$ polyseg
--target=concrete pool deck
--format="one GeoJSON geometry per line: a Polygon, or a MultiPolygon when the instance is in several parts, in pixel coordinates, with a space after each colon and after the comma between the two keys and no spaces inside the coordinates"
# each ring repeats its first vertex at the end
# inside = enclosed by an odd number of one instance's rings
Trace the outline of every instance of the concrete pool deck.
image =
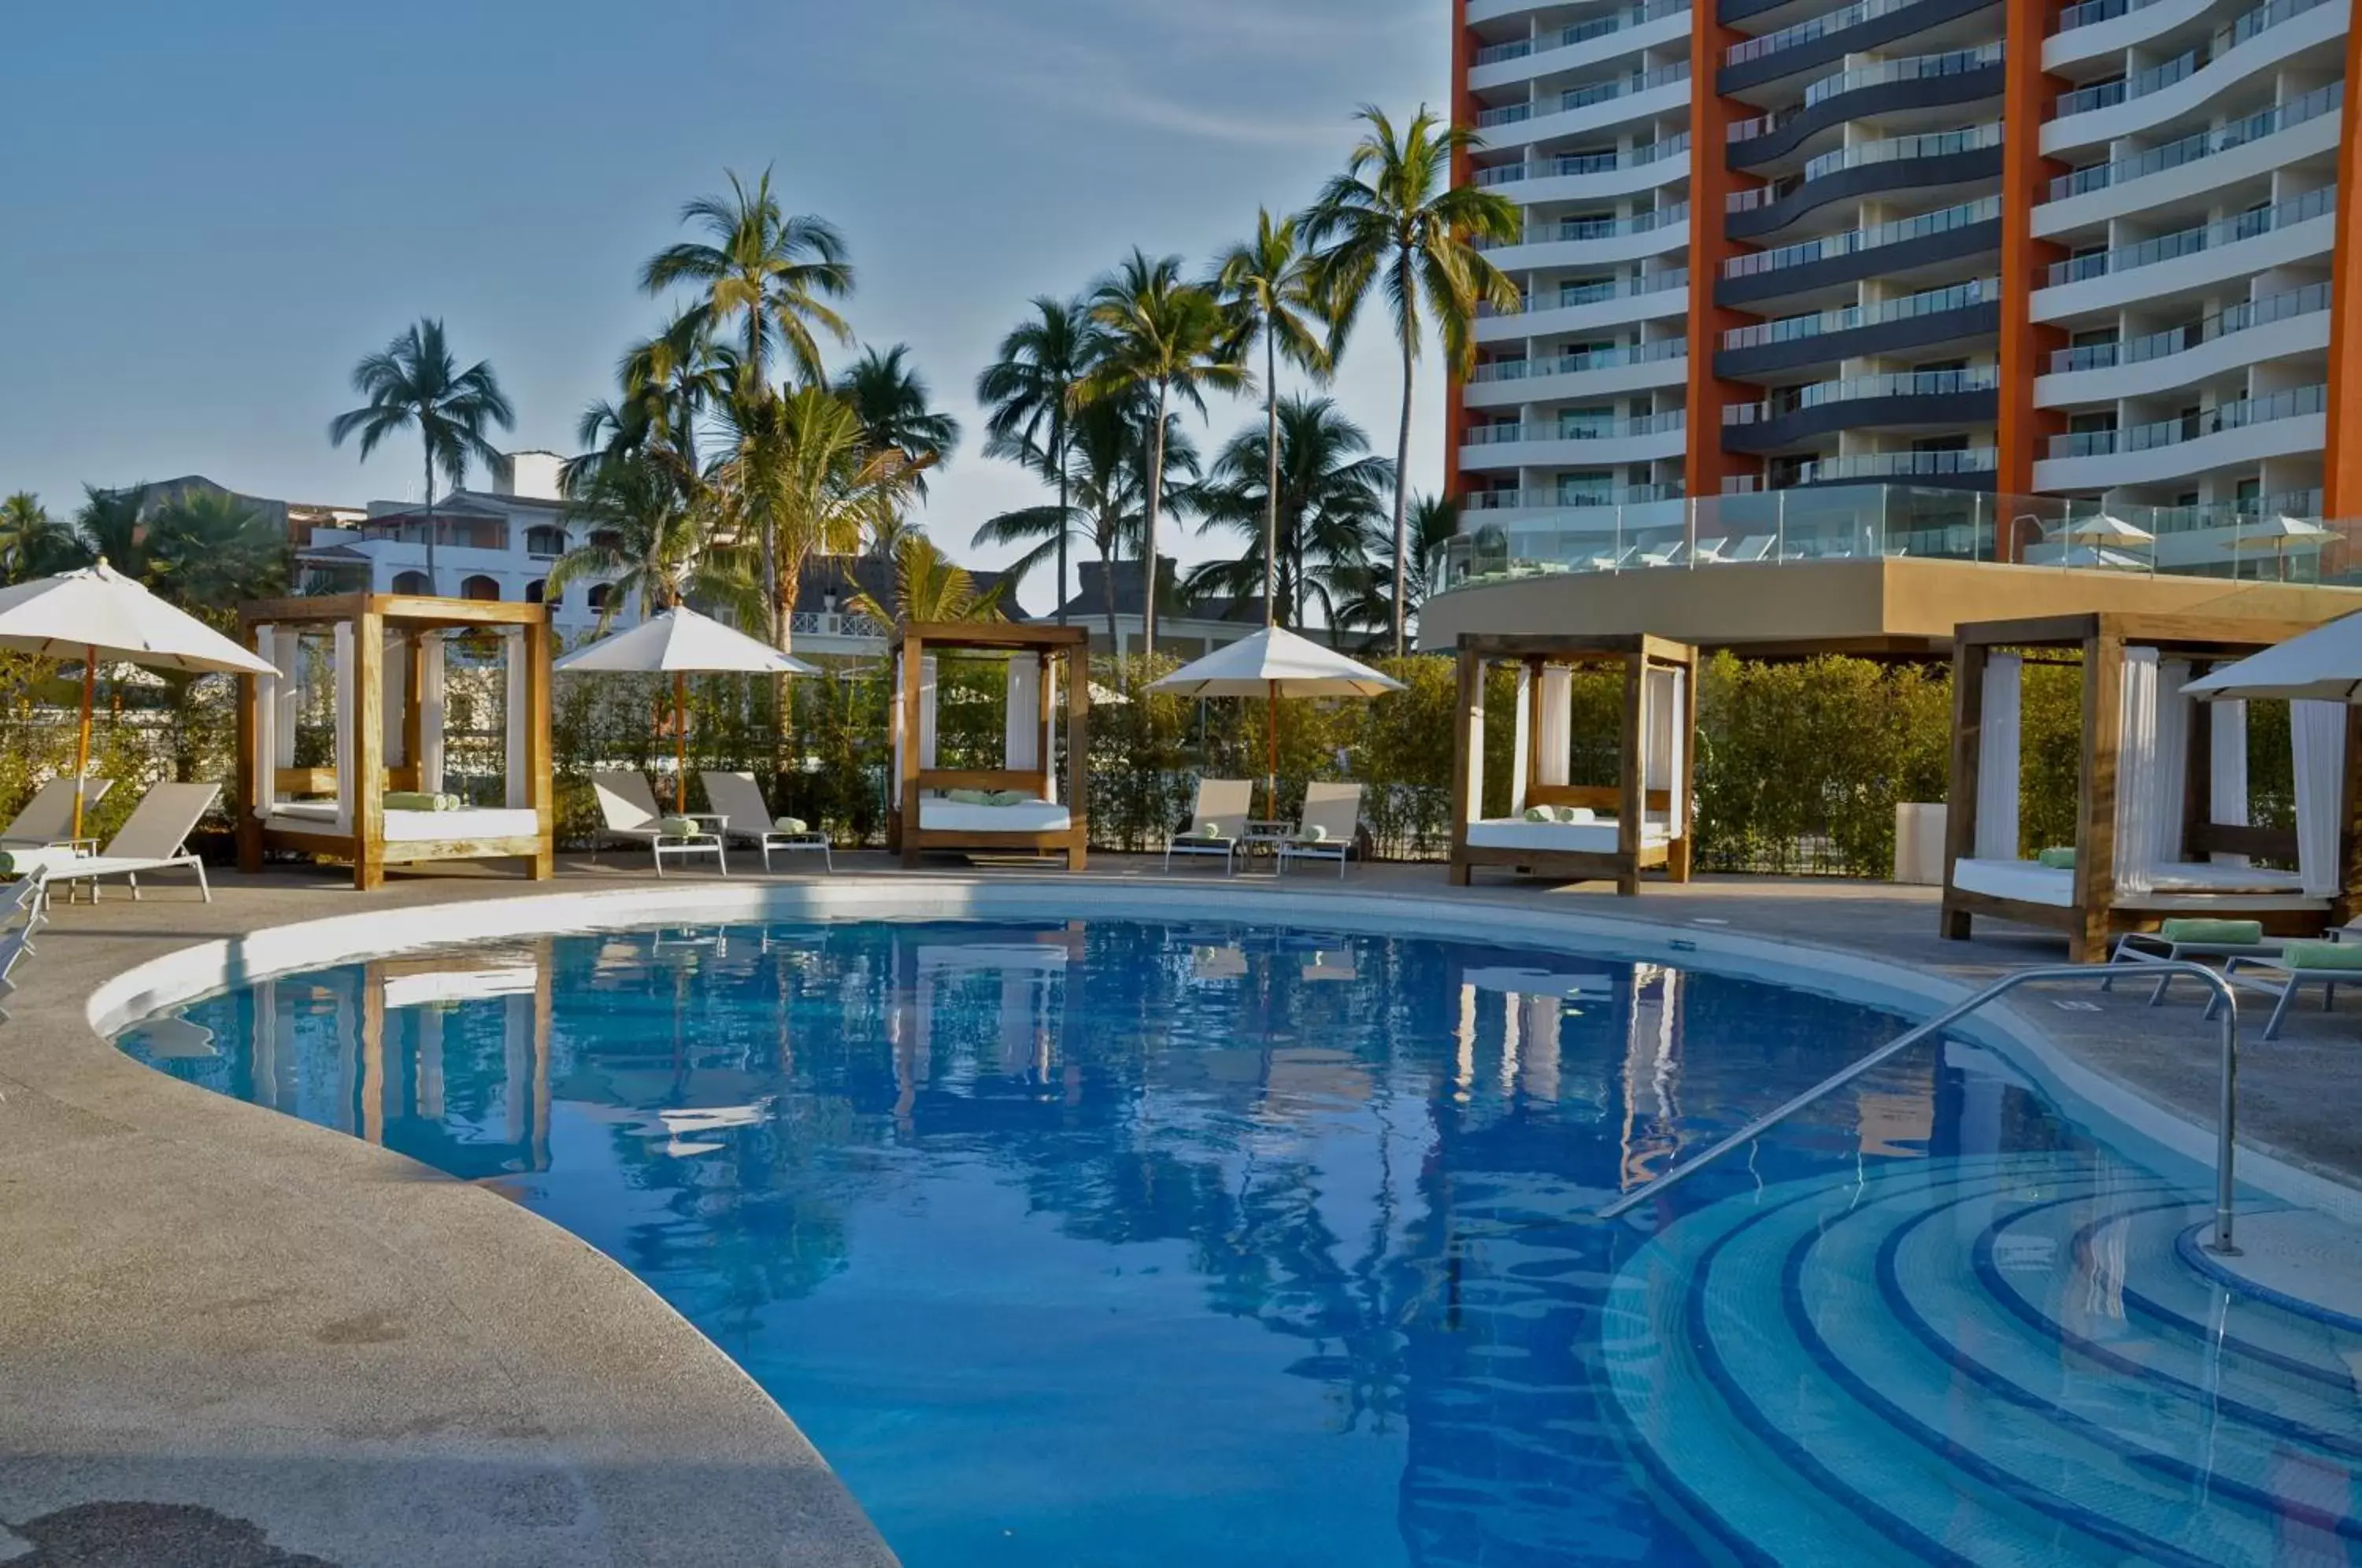
{"type": "MultiPolygon", "coordinates": [[[[224,876],[209,906],[170,878],[143,900],[58,906],[0,1031],[0,1563],[458,1564],[891,1562],[860,1510],[776,1404],[622,1267],[496,1196],[356,1139],[187,1086],[122,1057],[90,1032],[91,994],[125,969],[196,943],[318,918],[544,893],[657,888],[641,859],[618,867],[564,860],[554,886],[459,874],[397,879],[369,896],[327,875],[224,876]]],[[[1817,880],[1711,879],[1629,900],[1499,881],[1454,891],[1433,865],[1292,874],[1289,894],[1401,895],[1719,931],[1871,957],[1968,985],[2061,953],[2058,938],[1995,924],[1970,944],[1937,939],[1935,890],[1817,880]]],[[[2249,1038],[2241,1072],[2243,1127],[2252,1145],[2362,1188],[2362,1013],[2302,1010],[2271,1043],[2249,1038]]],[[[2104,995],[2080,982],[2027,995],[2014,1009],[2071,1059],[2204,1126],[2216,1092],[2214,1042],[2193,986],[2150,1010],[2143,986],[2104,995]]],[[[1100,856],[1088,881],[1163,883],[1153,861],[1100,856]]],[[[1248,919],[1270,878],[1173,879],[1235,889],[1248,919]]],[[[844,856],[837,877],[903,878],[881,856],[844,856]]],[[[946,861],[918,878],[999,877],[946,861]]]]}

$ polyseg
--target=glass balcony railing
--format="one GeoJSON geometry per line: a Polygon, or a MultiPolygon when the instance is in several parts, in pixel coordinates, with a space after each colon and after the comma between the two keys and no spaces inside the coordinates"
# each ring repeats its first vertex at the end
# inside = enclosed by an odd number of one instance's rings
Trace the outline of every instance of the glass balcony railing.
{"type": "Polygon", "coordinates": [[[1687,288],[1687,269],[1673,269],[1643,275],[1582,284],[1562,285],[1554,295],[1522,299],[1517,308],[1504,311],[1488,304],[1479,306],[1479,319],[1577,307],[1622,298],[1638,297],[1687,288]]]}
{"type": "Polygon", "coordinates": [[[2331,284],[2323,282],[2238,304],[2189,325],[2116,342],[2085,345],[2054,351],[2050,365],[2051,373],[2067,373],[2141,363],[2175,355],[2225,337],[2292,317],[2326,312],[2331,306],[2331,284]]]}
{"type": "Polygon", "coordinates": [[[1830,150],[1805,162],[1801,178],[1806,183],[1848,169],[1892,161],[1948,156],[2001,146],[2003,126],[1996,122],[1949,131],[1871,139],[1830,150]]]}
{"type": "Polygon", "coordinates": [[[1646,505],[1682,499],[1683,491],[1680,481],[1596,490],[1571,488],[1554,491],[1495,490],[1472,491],[1462,498],[1462,512],[1577,509],[1646,505]]]}
{"type": "Polygon", "coordinates": [[[1479,127],[1486,128],[1528,121],[1540,115],[1569,112],[1690,80],[1691,71],[1687,62],[1683,61],[1606,82],[1590,83],[1562,92],[1555,101],[1544,100],[1483,110],[1478,116],[1479,127]]]}
{"type": "Polygon", "coordinates": [[[1501,249],[1512,245],[1600,240],[1648,233],[1688,220],[1689,209],[1687,202],[1677,202],[1623,218],[1595,218],[1529,221],[1521,237],[1514,241],[1479,240],[1476,248],[1481,250],[1501,249]]]}
{"type": "Polygon", "coordinates": [[[2129,247],[2092,252],[2051,264],[2045,271],[2045,286],[2059,286],[2152,265],[2272,233],[2335,211],[2335,188],[2323,187],[2275,205],[2258,207],[2230,218],[2165,234],[2129,247]]]}
{"type": "Polygon", "coordinates": [[[2048,182],[2048,200],[2056,201],[2114,186],[2212,157],[2337,111],[2343,102],[2343,83],[2333,82],[2291,100],[2215,128],[2189,135],[2122,160],[2071,171],[2048,182]]]}
{"type": "Polygon", "coordinates": [[[1857,3],[1728,47],[1724,53],[1724,64],[1734,66],[1800,46],[1916,4],[1920,0],[1857,0],[1857,3]]]}
{"type": "Polygon", "coordinates": [[[1464,444],[1473,447],[1537,442],[1607,441],[1680,431],[1685,426],[1685,410],[1676,409],[1632,418],[1568,418],[1556,425],[1499,425],[1476,426],[1465,432],[1464,444]]]}
{"type": "Polygon", "coordinates": [[[1469,379],[1473,383],[1501,382],[1618,368],[1687,357],[1686,338],[1672,338],[1601,349],[1593,349],[1542,358],[1502,360],[1478,365],[1469,379]]]}
{"type": "Polygon", "coordinates": [[[1763,401],[1723,405],[1722,419],[1725,425],[1761,423],[1811,408],[1843,402],[1915,398],[1992,391],[1999,385],[1994,367],[1975,367],[1960,370],[1879,373],[1781,389],[1763,401]]]}
{"type": "Polygon", "coordinates": [[[1624,11],[1529,39],[1485,47],[1477,51],[1474,64],[1486,65],[1524,58],[1579,45],[1613,33],[1691,10],[1690,0],[1656,0],[1652,3],[1636,6],[1624,11]]]}
{"type": "Polygon", "coordinates": [[[1815,262],[1906,241],[1998,219],[2001,215],[2001,199],[1990,196],[1910,217],[1726,259],[1722,265],[1722,276],[1735,278],[1815,262]]]}
{"type": "Polygon", "coordinates": [[[1687,132],[1683,132],[1662,140],[1617,152],[1568,154],[1525,162],[1477,170],[1476,182],[1481,186],[1492,186],[1554,177],[1600,173],[1644,166],[1685,154],[1691,142],[1687,132]]]}
{"type": "Polygon", "coordinates": [[[1850,306],[1726,330],[1720,343],[1725,349],[1745,348],[1796,340],[1965,308],[2001,299],[2000,279],[1987,278],[1921,292],[1866,306],[1850,306]]]}
{"type": "Polygon", "coordinates": [[[2185,443],[2230,430],[2324,413],[2326,401],[2326,385],[2317,384],[2224,403],[2173,418],[2116,429],[2069,433],[2049,438],[2049,458],[2078,458],[2139,452],[2185,443]]]}

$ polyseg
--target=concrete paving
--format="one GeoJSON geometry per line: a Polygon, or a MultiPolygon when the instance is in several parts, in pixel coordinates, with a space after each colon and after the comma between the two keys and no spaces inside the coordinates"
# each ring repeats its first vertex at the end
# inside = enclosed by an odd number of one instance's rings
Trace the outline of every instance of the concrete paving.
{"type": "MultiPolygon", "coordinates": [[[[93,988],[131,965],[202,939],[367,908],[507,897],[549,888],[461,872],[397,879],[366,900],[327,875],[288,870],[218,880],[213,905],[176,888],[58,909],[0,1029],[0,1563],[467,1564],[891,1562],[857,1507],[787,1417],[724,1356],[617,1264],[497,1196],[353,1138],[197,1089],[137,1065],[92,1035],[84,1013],[93,988]]],[[[1344,888],[1688,924],[1869,955],[1970,981],[2063,955],[2059,938],[1998,926],[1971,944],[1937,939],[1934,890],[1818,880],[1714,879],[1620,901],[1604,892],[1496,882],[1455,892],[1434,866],[1354,867],[1344,888]]],[[[2247,1142],[2362,1187],[2362,1012],[2293,1016],[2283,1040],[2250,1045],[2241,1077],[2247,1142]]],[[[2203,1125],[2215,1101],[2215,1050],[2194,988],[2150,1010],[2145,987],[2107,996],[2082,982],[2017,1005],[2083,1064],[2203,1125]]],[[[645,861],[602,868],[566,860],[559,889],[646,885],[645,861]]],[[[1101,856],[1091,878],[1163,879],[1150,861],[1101,856]]],[[[838,875],[902,876],[881,856],[847,856],[838,875]]],[[[1323,874],[1297,873],[1291,893],[1340,886],[1323,874]]],[[[1244,910],[1270,878],[1238,878],[1244,910]]]]}

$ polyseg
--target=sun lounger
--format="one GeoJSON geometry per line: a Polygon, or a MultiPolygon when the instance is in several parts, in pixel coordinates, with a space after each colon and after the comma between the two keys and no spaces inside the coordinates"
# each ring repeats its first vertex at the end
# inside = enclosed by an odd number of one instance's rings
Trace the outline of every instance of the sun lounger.
{"type": "Polygon", "coordinates": [[[220,793],[219,784],[164,783],[150,788],[118,832],[96,856],[76,857],[46,867],[49,887],[90,882],[93,902],[98,899],[98,879],[117,876],[125,877],[136,900],[139,896],[138,875],[182,867],[193,871],[204,900],[211,900],[202,858],[187,850],[186,841],[220,793]]]}
{"type": "Polygon", "coordinates": [[[775,818],[768,811],[754,776],[748,772],[708,770],[701,774],[713,815],[720,819],[723,837],[754,842],[762,852],[765,871],[770,870],[770,856],[775,849],[822,853],[825,868],[833,874],[833,856],[828,836],[790,819],[775,818]]]}
{"type": "Polygon", "coordinates": [[[1236,856],[1245,837],[1252,800],[1252,782],[1245,780],[1200,778],[1190,826],[1186,833],[1168,835],[1164,867],[1169,874],[1173,855],[1221,855],[1227,876],[1234,872],[1236,856]]]}
{"type": "Polygon", "coordinates": [[[1710,558],[1720,564],[1761,562],[1770,557],[1777,541],[1777,535],[1748,536],[1730,547],[1719,551],[1710,558]]]}
{"type": "Polygon", "coordinates": [[[1313,782],[1308,786],[1306,801],[1297,834],[1279,842],[1277,871],[1284,874],[1290,860],[1336,861],[1342,880],[1348,856],[1358,832],[1358,813],[1364,786],[1358,783],[1313,782]]]}
{"type": "MultiPolygon", "coordinates": [[[[2311,939],[2291,939],[2271,956],[2235,955],[2225,960],[2223,977],[2233,985],[2275,998],[2275,1005],[2259,1037],[2265,1041],[2275,1040],[2301,988],[2317,983],[2323,987],[2323,1011],[2332,1010],[2338,985],[2362,986],[2362,944],[2311,939]],[[2325,962],[2332,955],[2351,955],[2351,961],[2325,962]]],[[[2205,1016],[2211,1020],[2222,999],[2210,996],[2205,1016]]]]}
{"type": "MultiPolygon", "coordinates": [[[[2290,938],[2262,935],[2260,921],[2200,919],[2166,920],[2157,933],[2127,933],[2119,937],[2110,958],[2101,989],[2110,991],[2122,968],[2210,959],[2276,959],[2290,938]]],[[[2176,972],[2169,968],[2159,975],[2147,1005],[2160,1005],[2176,972]]],[[[2339,941],[2342,933],[2355,928],[2333,928],[2318,940],[2339,941]]]]}
{"type": "Polygon", "coordinates": [[[646,778],[635,772],[595,771],[590,779],[601,811],[605,832],[613,837],[646,844],[652,853],[657,876],[663,877],[665,857],[713,855],[723,876],[727,876],[726,855],[722,836],[712,829],[692,824],[684,832],[668,830],[666,815],[659,812],[646,778]]]}
{"type": "MultiPolygon", "coordinates": [[[[73,839],[73,803],[76,781],[70,778],[59,778],[43,784],[0,834],[0,848],[71,847],[94,841],[73,839]]],[[[93,777],[83,780],[84,812],[97,805],[112,787],[112,779],[93,777]]]]}

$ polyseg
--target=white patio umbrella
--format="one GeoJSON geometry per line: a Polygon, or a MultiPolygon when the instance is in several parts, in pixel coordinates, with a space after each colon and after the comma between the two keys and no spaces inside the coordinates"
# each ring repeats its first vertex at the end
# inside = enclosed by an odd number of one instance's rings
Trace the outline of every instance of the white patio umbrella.
{"type": "Polygon", "coordinates": [[[2319,549],[2337,536],[2334,530],[2301,518],[2281,514],[2268,522],[2239,525],[2233,539],[2225,547],[2235,554],[2258,554],[2269,551],[2277,556],[2279,576],[2285,580],[2287,558],[2291,549],[2319,549]]]}
{"type": "Polygon", "coordinates": [[[2362,614],[2349,614],[2224,667],[2183,687],[2186,693],[2209,699],[2309,700],[2352,703],[2362,700],[2362,614]]]}
{"type": "Polygon", "coordinates": [[[564,656],[552,666],[558,672],[672,674],[676,738],[676,810],[686,810],[687,744],[687,676],[692,673],[820,674],[820,669],[684,606],[654,615],[635,628],[608,636],[564,656]]]}
{"type": "MultiPolygon", "coordinates": [[[[109,567],[103,558],[93,566],[0,590],[0,647],[82,663],[82,691],[76,770],[78,784],[87,779],[95,681],[103,664],[112,661],[193,673],[277,674],[271,665],[109,567]]],[[[84,790],[76,789],[72,833],[81,836],[84,790]]]]}
{"type": "Polygon", "coordinates": [[[1218,649],[1151,683],[1150,690],[1199,697],[1263,697],[1267,702],[1267,810],[1276,816],[1276,708],[1281,697],[1371,697],[1405,689],[1401,682],[1287,629],[1272,626],[1218,649]]]}
{"type": "Polygon", "coordinates": [[[2065,543],[2100,547],[2119,547],[2154,543],[2155,536],[2149,531],[2108,513],[2103,513],[2069,521],[2054,537],[2065,543]]]}

